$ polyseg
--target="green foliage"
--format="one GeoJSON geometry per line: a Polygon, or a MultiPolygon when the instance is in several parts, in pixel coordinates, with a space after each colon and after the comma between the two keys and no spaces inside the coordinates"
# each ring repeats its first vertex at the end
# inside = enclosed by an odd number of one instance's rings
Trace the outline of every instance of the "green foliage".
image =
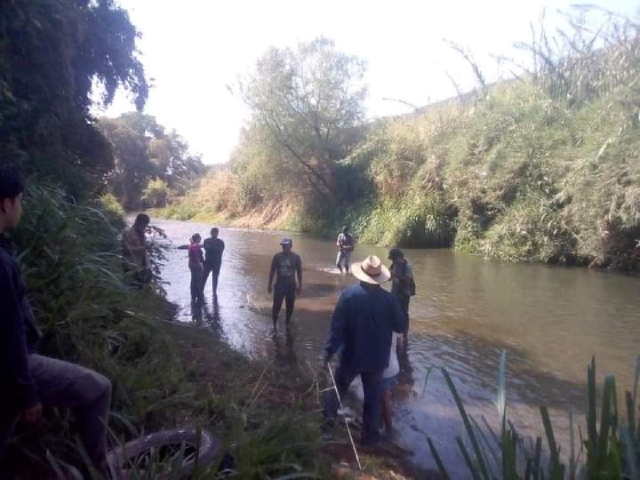
{"type": "Polygon", "coordinates": [[[100,207],[107,212],[112,214],[118,217],[124,218],[125,212],[121,205],[113,194],[107,193],[100,197],[100,207]]]}
{"type": "MultiPolygon", "coordinates": [[[[519,46],[532,53],[531,71],[460,97],[420,109],[416,114],[361,125],[354,118],[338,142],[343,148],[329,148],[319,140],[334,131],[329,113],[316,117],[314,99],[327,97],[315,94],[328,88],[344,93],[346,73],[334,66],[353,62],[334,52],[332,45],[321,40],[294,51],[271,49],[261,60],[243,92],[254,112],[253,122],[246,130],[229,168],[233,187],[225,187],[225,201],[192,201],[224,190],[210,184],[185,202],[190,209],[228,218],[244,218],[250,225],[269,226],[274,213],[288,217],[276,226],[334,235],[337,226],[349,222],[363,241],[379,244],[422,247],[452,246],[461,251],[510,260],[601,266],[640,272],[640,91],[638,82],[640,26],[624,19],[581,7],[579,14],[569,18],[570,31],[561,31],[555,39],[536,29],[532,44],[519,46]],[[335,58],[323,75],[314,67],[302,73],[298,70],[309,60],[335,58]],[[599,28],[588,28],[586,21],[596,14],[599,28]],[[302,98],[303,84],[309,85],[310,98],[302,98]]],[[[355,100],[361,90],[348,90],[355,100]]]]}
{"type": "MultiPolygon", "coordinates": [[[[485,418],[481,417],[482,423],[468,415],[453,381],[447,370],[443,368],[442,372],[452,393],[464,426],[464,431],[469,441],[465,442],[459,435],[456,440],[469,471],[474,479],[483,480],[499,479],[524,480],[545,478],[558,480],[593,479],[639,479],[638,463],[640,458],[640,445],[637,440],[639,433],[637,419],[637,392],[640,375],[640,357],[638,357],[633,391],[626,391],[626,425],[618,413],[615,378],[610,375],[606,376],[601,401],[600,423],[598,427],[596,368],[594,358],[588,368],[587,395],[587,437],[581,440],[576,454],[573,414],[570,414],[571,441],[568,467],[561,459],[561,448],[556,441],[550,417],[546,406],[539,407],[546,438],[546,450],[543,450],[543,440],[538,436],[535,441],[521,437],[507,416],[505,379],[506,353],[501,354],[498,378],[498,412],[500,416],[501,427],[498,435],[485,418]],[[585,455],[584,465],[579,461],[585,455]]],[[[428,443],[440,471],[445,478],[451,478],[430,437],[428,443]]]]}
{"type": "Polygon", "coordinates": [[[133,94],[138,108],[142,108],[147,98],[148,88],[142,66],[136,56],[137,31],[130,21],[127,13],[112,0],[9,0],[0,2],[0,156],[3,162],[10,162],[29,172],[36,172],[65,186],[67,192],[77,198],[85,197],[102,187],[102,181],[114,165],[109,145],[101,135],[89,113],[93,98],[93,86],[98,85],[102,93],[101,103],[108,105],[119,87],[123,87],[133,94]]]}
{"type": "Polygon", "coordinates": [[[183,195],[206,170],[199,156],[191,154],[185,141],[174,131],[166,133],[164,127],[157,123],[154,117],[140,113],[134,112],[124,114],[115,119],[101,118],[99,127],[111,145],[115,159],[115,167],[108,177],[108,185],[110,190],[125,208],[130,210],[142,207],[142,200],[147,201],[146,206],[153,207],[164,207],[171,195],[183,195]]]}
{"type": "MultiPolygon", "coordinates": [[[[119,229],[124,226],[123,220],[99,209],[67,202],[61,191],[31,185],[26,197],[25,214],[15,235],[35,314],[43,333],[40,349],[44,354],[80,363],[96,369],[112,380],[114,387],[113,409],[118,417],[140,428],[154,429],[174,421],[190,387],[183,384],[187,372],[178,360],[170,341],[157,331],[157,317],[171,317],[171,310],[161,298],[151,290],[142,291],[131,289],[125,276],[118,238],[119,229]]],[[[116,431],[126,431],[125,424],[116,422],[116,431]]]]}
{"type": "Polygon", "coordinates": [[[362,233],[361,241],[391,246],[397,245],[408,246],[419,246],[435,248],[450,246],[454,233],[453,214],[448,205],[436,195],[426,196],[416,193],[411,196],[407,195],[396,201],[384,201],[376,206],[370,214],[362,233]]]}
{"type": "Polygon", "coordinates": [[[148,182],[147,186],[143,192],[142,199],[145,203],[151,207],[157,208],[158,207],[165,207],[169,193],[169,191],[167,183],[159,179],[153,179],[148,182]]]}
{"type": "Polygon", "coordinates": [[[336,163],[352,151],[362,134],[357,127],[364,121],[364,100],[367,92],[362,82],[365,66],[362,60],[336,51],[333,41],[322,38],[318,38],[309,42],[299,44],[296,50],[271,48],[258,61],[254,72],[240,84],[240,92],[253,114],[252,124],[243,141],[248,144],[243,149],[250,150],[255,147],[250,143],[257,140],[262,154],[259,161],[276,175],[280,175],[282,168],[295,178],[293,184],[281,184],[281,191],[295,194],[303,184],[307,193],[312,193],[317,201],[335,206],[342,200],[336,182],[340,174],[336,169],[336,163]]]}

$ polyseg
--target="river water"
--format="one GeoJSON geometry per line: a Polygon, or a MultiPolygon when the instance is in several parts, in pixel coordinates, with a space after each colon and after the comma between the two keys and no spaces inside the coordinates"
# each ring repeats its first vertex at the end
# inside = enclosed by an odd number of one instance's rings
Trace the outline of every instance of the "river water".
{"type": "MultiPolygon", "coordinates": [[[[439,367],[447,367],[470,414],[485,415],[492,424],[499,420],[495,406],[497,367],[501,350],[507,351],[507,410],[521,434],[536,436],[543,433],[538,407],[548,405],[559,441],[569,452],[568,411],[575,412],[579,422],[586,406],[586,366],[595,354],[600,382],[604,373],[616,374],[620,399],[631,386],[635,360],[640,351],[640,279],[600,271],[503,263],[443,250],[405,250],[405,254],[413,266],[418,294],[411,300],[408,357],[404,359],[401,384],[395,395],[395,419],[399,434],[398,442],[414,452],[416,464],[434,467],[425,437],[431,436],[456,477],[465,476],[453,439],[463,431],[458,413],[439,367]]],[[[316,364],[321,358],[333,307],[341,290],[355,281],[352,277],[339,275],[333,266],[336,251],[332,241],[293,234],[294,250],[302,256],[305,289],[297,301],[292,338],[285,342],[284,327],[276,338],[271,335],[270,298],[266,289],[271,256],[278,251],[282,233],[220,228],[220,236],[226,243],[217,302],[213,301],[209,284],[206,290],[206,303],[202,309],[191,309],[186,251],[170,248],[163,274],[169,299],[180,306],[180,321],[199,323],[217,331],[234,348],[262,361],[288,365],[316,364]]],[[[195,231],[207,237],[210,225],[159,220],[153,223],[165,230],[173,247],[186,243],[195,231]]],[[[373,253],[386,260],[386,249],[368,245],[356,245],[354,261],[373,253]]]]}

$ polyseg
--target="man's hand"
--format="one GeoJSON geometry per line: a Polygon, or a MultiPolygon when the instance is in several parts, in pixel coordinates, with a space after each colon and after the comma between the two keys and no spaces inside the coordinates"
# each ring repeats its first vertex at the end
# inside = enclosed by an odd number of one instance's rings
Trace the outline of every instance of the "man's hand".
{"type": "Polygon", "coordinates": [[[28,423],[33,425],[39,423],[42,417],[43,409],[42,404],[39,402],[24,411],[21,416],[22,420],[28,423]]]}
{"type": "Polygon", "coordinates": [[[298,295],[300,295],[302,292],[302,285],[299,285],[296,290],[298,295]]]}
{"type": "Polygon", "coordinates": [[[273,292],[273,288],[271,284],[268,285],[268,289],[267,289],[269,294],[271,294],[273,292]]]}

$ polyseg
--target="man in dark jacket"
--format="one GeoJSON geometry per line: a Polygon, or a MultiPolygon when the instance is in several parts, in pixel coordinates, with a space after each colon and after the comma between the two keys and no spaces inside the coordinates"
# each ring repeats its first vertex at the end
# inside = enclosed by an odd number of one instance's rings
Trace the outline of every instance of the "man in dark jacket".
{"type": "Polygon", "coordinates": [[[204,240],[203,247],[206,254],[204,265],[203,282],[203,291],[210,274],[212,278],[212,287],[214,299],[217,299],[217,294],[218,280],[221,268],[222,257],[225,247],[224,241],[218,238],[219,232],[219,228],[212,228],[210,234],[210,238],[204,240]]]}
{"type": "Polygon", "coordinates": [[[330,334],[325,349],[325,363],[328,363],[339,348],[343,348],[339,367],[336,372],[336,385],[341,398],[346,393],[355,376],[360,375],[364,391],[362,444],[373,444],[380,440],[378,424],[381,417],[382,393],[381,384],[383,372],[388,365],[393,332],[400,333],[405,330],[407,320],[395,296],[383,289],[380,285],[390,279],[390,273],[377,256],[370,256],[362,262],[353,265],[352,273],[361,282],[347,288],[339,298],[333,314],[330,334]]]}
{"type": "Polygon", "coordinates": [[[111,385],[108,379],[93,371],[74,364],[42,356],[36,353],[36,346],[40,336],[33,313],[26,295],[26,288],[10,242],[5,234],[16,228],[21,217],[23,183],[15,171],[0,168],[0,391],[0,451],[16,420],[34,424],[38,423],[42,416],[43,406],[66,407],[74,410],[79,435],[90,458],[96,467],[104,471],[105,465],[107,423],[111,396],[111,385]]]}

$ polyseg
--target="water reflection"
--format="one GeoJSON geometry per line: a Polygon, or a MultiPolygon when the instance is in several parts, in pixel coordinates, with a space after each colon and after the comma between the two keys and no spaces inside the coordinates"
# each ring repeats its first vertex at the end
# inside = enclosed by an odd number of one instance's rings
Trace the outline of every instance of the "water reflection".
{"type": "Polygon", "coordinates": [[[274,332],[271,337],[274,345],[274,358],[276,366],[283,367],[294,367],[298,365],[297,355],[294,347],[295,340],[292,326],[287,326],[286,331],[286,335],[284,339],[278,334],[274,332]]]}
{"type": "MultiPolygon", "coordinates": [[[[524,435],[544,435],[537,407],[548,404],[559,443],[568,444],[568,410],[581,414],[583,407],[586,367],[592,355],[597,356],[599,372],[614,373],[624,389],[632,382],[634,363],[640,345],[638,279],[578,269],[551,268],[539,265],[511,265],[445,251],[404,251],[412,264],[419,294],[411,301],[411,327],[408,344],[399,350],[400,378],[394,397],[400,441],[416,452],[416,459],[428,466],[433,466],[424,435],[429,434],[441,450],[455,444],[453,438],[462,432],[459,417],[440,368],[447,367],[469,413],[497,422],[497,411],[494,406],[498,358],[502,350],[508,351],[507,376],[508,413],[524,435]]],[[[273,336],[270,314],[271,299],[266,290],[271,256],[279,250],[280,233],[221,228],[220,237],[227,243],[220,276],[217,304],[208,290],[205,304],[193,310],[190,304],[187,260],[184,251],[170,250],[164,272],[169,298],[181,307],[180,320],[202,324],[218,332],[232,347],[255,358],[282,366],[294,366],[320,359],[336,298],[354,279],[338,275],[332,266],[335,256],[334,242],[294,235],[294,250],[302,256],[305,284],[303,294],[298,297],[291,330],[273,336]]],[[[194,231],[208,231],[210,226],[172,222],[159,222],[176,244],[187,240],[194,231]]],[[[373,254],[386,258],[385,249],[357,244],[354,260],[373,254]]],[[[441,452],[449,463],[458,461],[456,450],[441,452]]]]}

